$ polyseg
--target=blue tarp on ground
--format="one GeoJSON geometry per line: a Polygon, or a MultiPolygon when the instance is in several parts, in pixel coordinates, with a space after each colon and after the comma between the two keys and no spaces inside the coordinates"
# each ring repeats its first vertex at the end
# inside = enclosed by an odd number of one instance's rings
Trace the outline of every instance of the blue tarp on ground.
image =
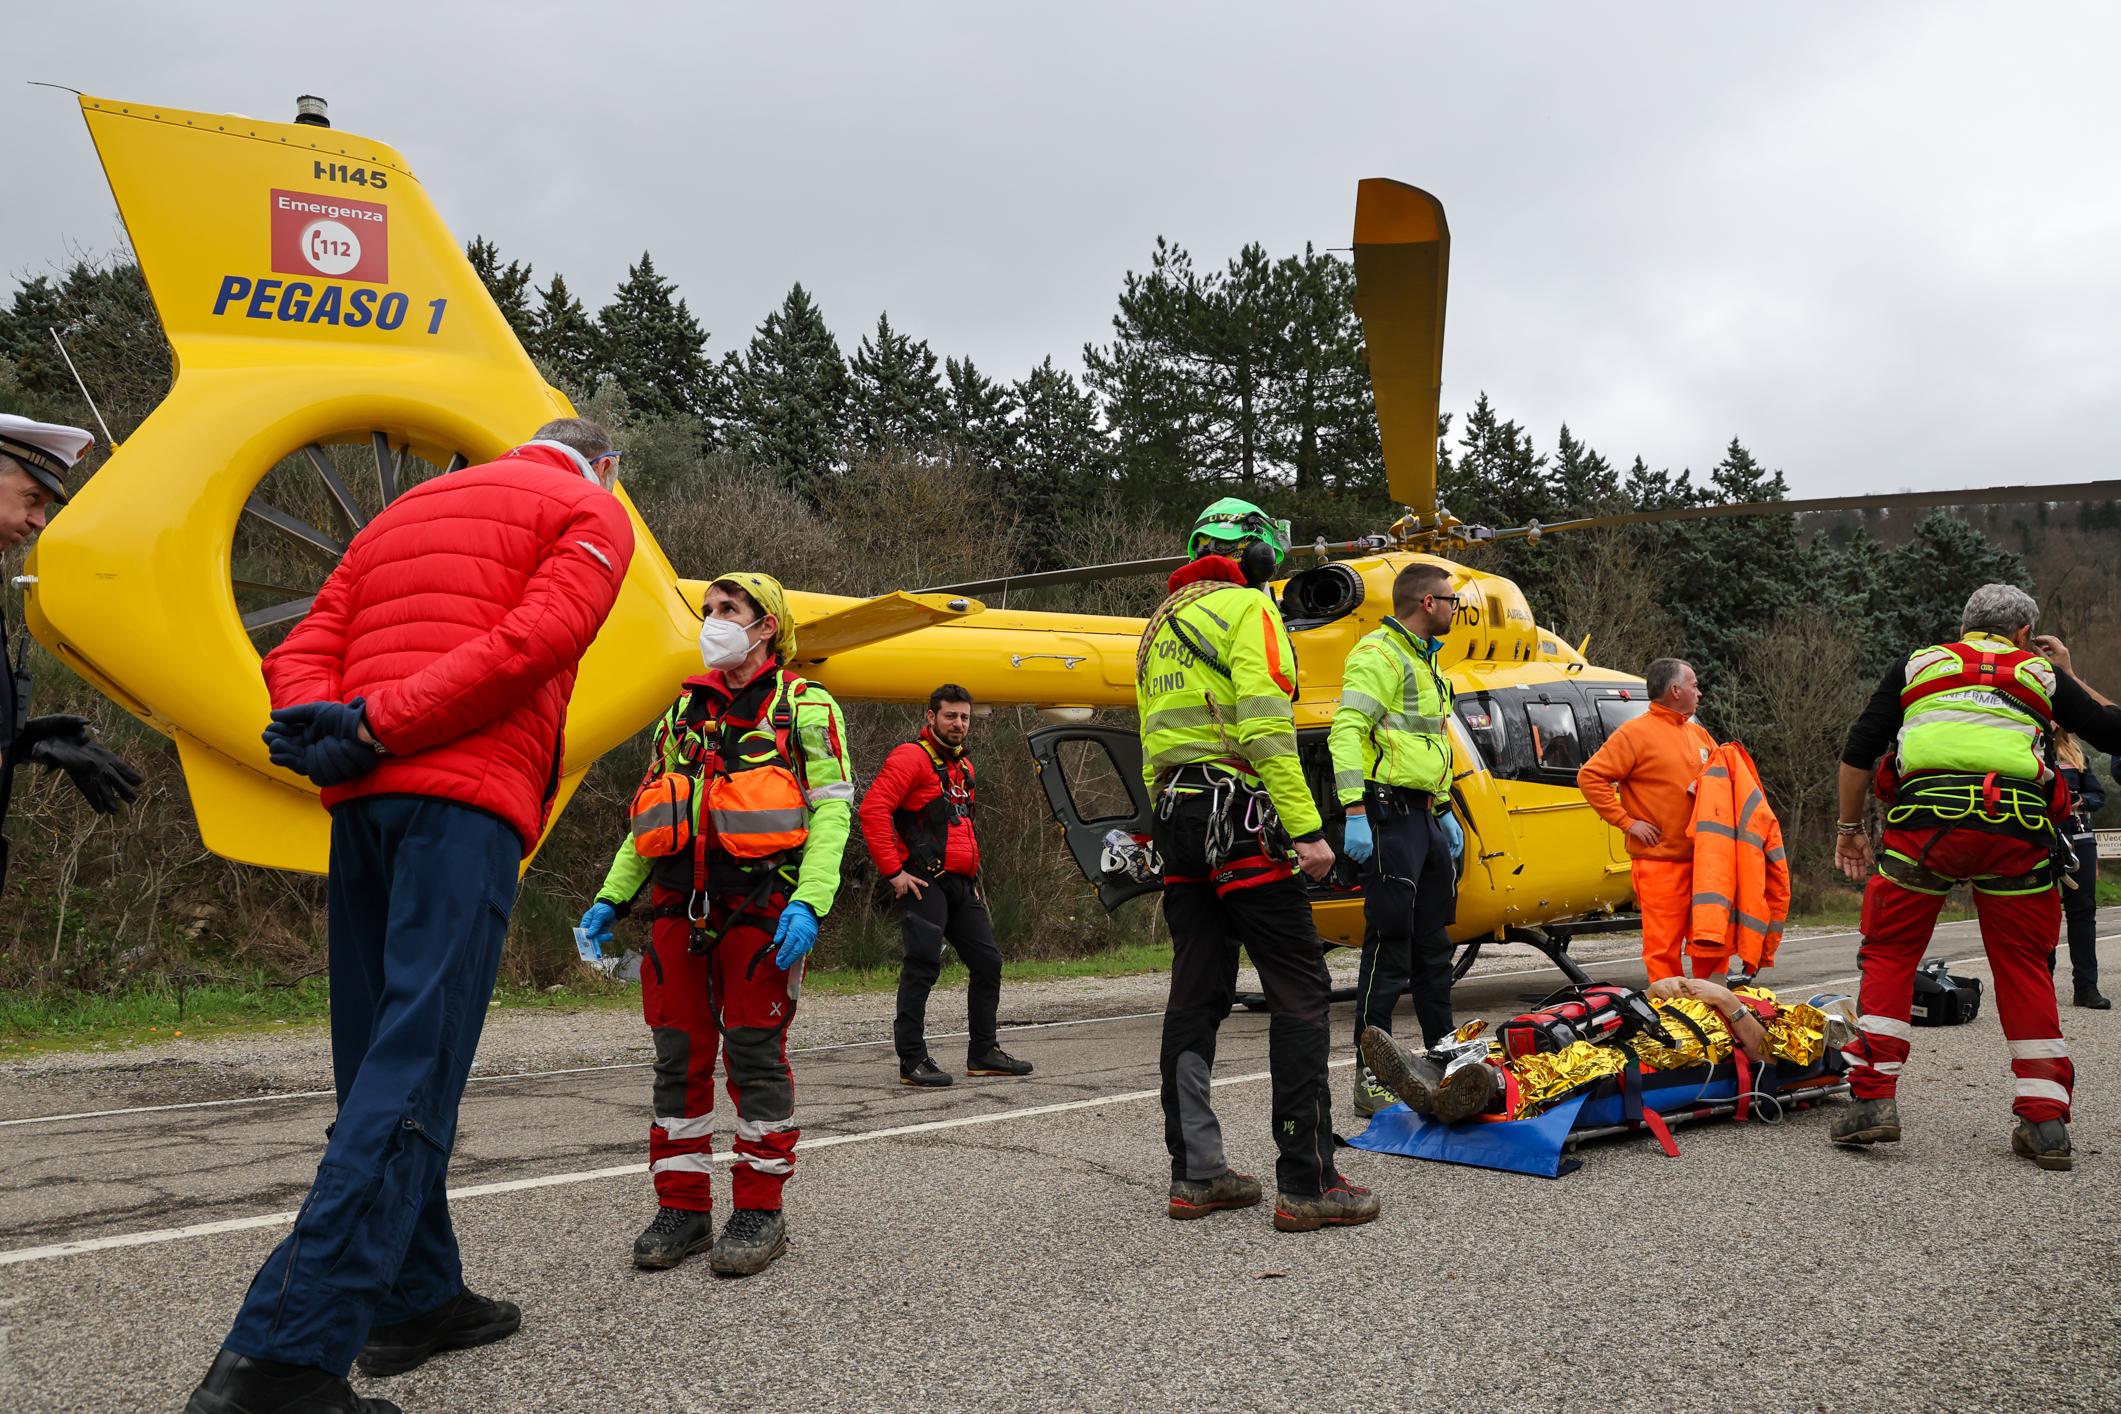
{"type": "MultiPolygon", "coordinates": [[[[1607,1127],[1623,1121],[1624,1101],[1618,1078],[1609,1078],[1562,1100],[1534,1118],[1512,1121],[1470,1121],[1455,1125],[1438,1124],[1397,1104],[1377,1115],[1363,1132],[1347,1142],[1368,1151],[1558,1178],[1580,1166],[1580,1160],[1564,1156],[1564,1145],[1572,1130],[1607,1127]]],[[[1662,1112],[1684,1109],[1696,1103],[1732,1100],[1738,1089],[1735,1067],[1726,1064],[1669,1072],[1650,1072],[1643,1075],[1642,1104],[1662,1112]]],[[[1804,1069],[1783,1065],[1754,1077],[1755,1087],[1773,1093],[1842,1070],[1839,1054],[1830,1050],[1819,1064],[1804,1069]]]]}

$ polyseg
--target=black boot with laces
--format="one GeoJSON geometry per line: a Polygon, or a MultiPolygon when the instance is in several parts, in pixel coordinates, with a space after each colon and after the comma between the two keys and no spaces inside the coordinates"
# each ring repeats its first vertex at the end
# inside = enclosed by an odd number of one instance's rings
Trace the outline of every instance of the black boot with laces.
{"type": "Polygon", "coordinates": [[[712,1213],[663,1206],[650,1224],[637,1238],[633,1248],[633,1260],[636,1267],[654,1270],[674,1267],[690,1255],[709,1246],[713,1241],[712,1213]]]}
{"type": "Polygon", "coordinates": [[[752,1275],[763,1270],[786,1251],[788,1246],[787,1226],[781,1210],[738,1209],[731,1217],[720,1238],[715,1241],[708,1261],[717,1275],[735,1277],[752,1275]]]}

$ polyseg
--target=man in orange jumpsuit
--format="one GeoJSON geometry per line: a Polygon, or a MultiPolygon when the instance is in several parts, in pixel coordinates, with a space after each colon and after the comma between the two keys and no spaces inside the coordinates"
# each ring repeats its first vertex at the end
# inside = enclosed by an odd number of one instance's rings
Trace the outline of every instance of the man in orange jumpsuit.
{"type": "MultiPolygon", "coordinates": [[[[1682,975],[1682,955],[1688,944],[1693,896],[1693,842],[1688,835],[1695,785],[1717,743],[1692,717],[1702,697],[1694,667],[1677,658],[1661,658],[1650,663],[1645,674],[1651,705],[1646,713],[1621,725],[1579,770],[1578,785],[1595,810],[1626,837],[1634,890],[1643,925],[1643,954],[1649,982],[1682,975]]],[[[1693,949],[1693,976],[1708,979],[1724,973],[1729,957],[1720,943],[1693,949]]]]}

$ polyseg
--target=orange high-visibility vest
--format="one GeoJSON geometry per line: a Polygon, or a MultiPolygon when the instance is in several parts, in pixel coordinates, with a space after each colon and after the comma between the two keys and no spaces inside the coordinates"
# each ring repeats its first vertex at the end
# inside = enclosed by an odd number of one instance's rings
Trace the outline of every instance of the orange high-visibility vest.
{"type": "Polygon", "coordinates": [[[1689,836],[1694,845],[1691,939],[1695,944],[1722,944],[1755,971],[1771,964],[1780,942],[1790,903],[1790,877],[1781,829],[1768,804],[1754,762],[1743,746],[1733,741],[1715,748],[1697,784],[1689,836]]]}

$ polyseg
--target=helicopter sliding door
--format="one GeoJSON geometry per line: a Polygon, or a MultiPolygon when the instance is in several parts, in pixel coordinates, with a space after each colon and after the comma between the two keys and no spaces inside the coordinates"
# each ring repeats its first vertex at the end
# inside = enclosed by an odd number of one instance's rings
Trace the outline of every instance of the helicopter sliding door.
{"type": "Polygon", "coordinates": [[[1162,891],[1160,877],[1139,878],[1106,868],[1106,837],[1114,831],[1134,838],[1148,835],[1152,808],[1142,776],[1141,740],[1133,729],[1068,725],[1039,728],[1027,737],[1041,784],[1071,853],[1108,911],[1131,898],[1162,891]]]}

